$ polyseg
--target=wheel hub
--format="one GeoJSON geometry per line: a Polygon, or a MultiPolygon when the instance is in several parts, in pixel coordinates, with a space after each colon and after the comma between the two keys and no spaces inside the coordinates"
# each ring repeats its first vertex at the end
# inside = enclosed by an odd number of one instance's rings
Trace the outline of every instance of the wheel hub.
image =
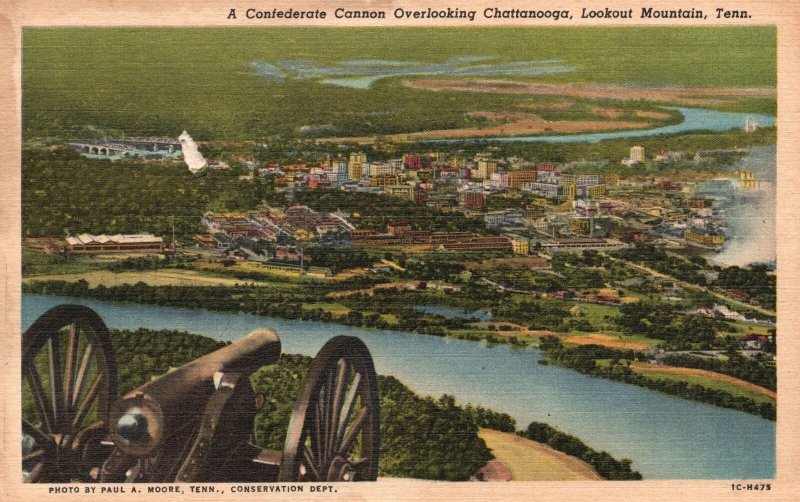
{"type": "Polygon", "coordinates": [[[339,455],[337,455],[333,460],[328,471],[328,481],[355,481],[357,471],[354,464],[347,459],[339,455]]]}

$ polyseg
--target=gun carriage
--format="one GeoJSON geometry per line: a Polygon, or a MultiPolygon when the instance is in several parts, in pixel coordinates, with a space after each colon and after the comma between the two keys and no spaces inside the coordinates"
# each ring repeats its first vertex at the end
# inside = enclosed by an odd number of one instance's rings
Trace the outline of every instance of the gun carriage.
{"type": "Polygon", "coordinates": [[[371,356],[361,339],[337,335],[324,345],[314,360],[292,411],[283,451],[266,450],[252,445],[253,423],[264,399],[253,390],[249,376],[261,367],[275,363],[281,355],[281,343],[274,330],[257,329],[244,338],[156,378],[118,398],[117,393],[117,365],[108,329],[95,311],[80,305],[61,305],[48,310],[22,335],[22,396],[34,403],[22,418],[23,447],[22,470],[25,482],[253,482],[260,481],[311,482],[376,480],[380,450],[377,380],[371,356]]]}

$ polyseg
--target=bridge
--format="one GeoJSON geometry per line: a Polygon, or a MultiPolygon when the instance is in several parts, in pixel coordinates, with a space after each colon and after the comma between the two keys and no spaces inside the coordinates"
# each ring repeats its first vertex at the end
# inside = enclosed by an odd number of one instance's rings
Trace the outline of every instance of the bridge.
{"type": "Polygon", "coordinates": [[[72,142],[67,145],[75,151],[86,154],[103,155],[110,156],[114,155],[129,156],[140,150],[126,145],[107,143],[98,144],[92,143],[72,142]]]}
{"type": "Polygon", "coordinates": [[[73,150],[83,154],[111,156],[131,156],[135,154],[144,154],[148,152],[157,153],[165,151],[171,153],[181,150],[181,145],[178,141],[168,138],[132,138],[134,139],[106,140],[101,141],[89,140],[80,140],[69,142],[68,147],[73,150]]]}

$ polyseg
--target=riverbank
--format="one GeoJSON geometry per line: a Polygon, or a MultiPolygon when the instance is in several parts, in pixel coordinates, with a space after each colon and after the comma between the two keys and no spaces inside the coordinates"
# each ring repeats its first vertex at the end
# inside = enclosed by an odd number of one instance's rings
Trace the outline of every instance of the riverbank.
{"type": "MultiPolygon", "coordinates": [[[[540,346],[551,362],[593,376],[612,379],[688,399],[758,415],[775,421],[776,411],[775,401],[754,399],[746,392],[732,392],[727,388],[720,388],[717,383],[699,382],[693,376],[674,374],[667,377],[654,378],[623,365],[598,364],[599,360],[611,357],[632,360],[646,359],[645,354],[626,344],[627,351],[595,344],[578,344],[574,347],[565,347],[562,343],[574,337],[566,337],[563,341],[556,336],[539,333],[535,335],[517,331],[500,331],[498,335],[488,332],[453,329],[458,325],[462,326],[468,321],[464,319],[449,319],[451,327],[418,325],[412,330],[416,333],[523,348],[544,343],[540,346]]],[[[151,287],[144,284],[89,288],[87,283],[65,283],[52,281],[23,284],[23,291],[30,293],[74,296],[166,306],[195,308],[199,307],[226,312],[242,312],[286,318],[330,322],[344,325],[377,329],[386,326],[386,321],[376,314],[368,317],[356,311],[334,313],[321,308],[307,310],[295,302],[277,304],[265,302],[261,299],[247,297],[238,289],[208,291],[199,287],[151,287]]],[[[612,345],[619,346],[622,342],[612,339],[612,345]]],[[[581,337],[580,342],[588,341],[581,337]]]]}
{"type": "Polygon", "coordinates": [[[496,323],[492,325],[499,329],[489,329],[485,326],[473,326],[472,321],[416,312],[411,304],[396,314],[382,314],[369,310],[353,309],[331,301],[326,294],[298,297],[308,290],[300,290],[300,284],[293,284],[290,292],[269,283],[268,289],[252,287],[248,281],[237,282],[235,286],[220,284],[211,285],[149,284],[139,281],[135,283],[114,281],[106,285],[102,280],[92,285],[98,276],[94,276],[92,283],[82,278],[77,281],[25,279],[22,290],[27,293],[82,297],[142,304],[205,309],[223,312],[244,312],[281,318],[330,322],[341,325],[373,329],[394,329],[441,337],[481,342],[493,345],[507,345],[521,348],[536,345],[540,331],[506,329],[496,323]]]}
{"type": "MultiPolygon", "coordinates": [[[[485,120],[487,124],[473,127],[442,129],[403,133],[382,136],[383,140],[402,142],[422,140],[487,138],[499,136],[522,137],[540,134],[561,134],[598,133],[649,129],[671,122],[667,120],[653,121],[638,121],[610,120],[599,113],[590,119],[578,120],[548,120],[537,114],[524,111],[502,112],[475,111],[467,114],[468,116],[485,120]]],[[[350,143],[370,143],[376,139],[370,136],[320,138],[319,142],[350,143]]],[[[639,118],[645,118],[644,112],[630,112],[639,118]]],[[[670,115],[664,114],[668,120],[670,115]]]]}
{"type": "Polygon", "coordinates": [[[641,362],[643,354],[632,351],[621,351],[597,346],[565,347],[557,337],[543,337],[540,348],[547,358],[539,363],[555,364],[597,377],[610,379],[650,389],[683,398],[754,414],[775,422],[777,414],[775,394],[770,391],[740,380],[705,370],[654,365],[641,362]]]}

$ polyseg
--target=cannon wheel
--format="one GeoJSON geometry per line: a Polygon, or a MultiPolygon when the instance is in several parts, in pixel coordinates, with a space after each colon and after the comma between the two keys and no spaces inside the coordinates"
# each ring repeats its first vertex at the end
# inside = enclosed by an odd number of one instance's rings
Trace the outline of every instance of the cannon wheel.
{"type": "Polygon", "coordinates": [[[22,385],[23,399],[28,399],[28,406],[23,405],[22,429],[23,445],[22,469],[24,482],[68,482],[73,480],[90,481],[89,466],[84,462],[91,453],[91,446],[105,436],[110,402],[116,396],[117,386],[116,363],[108,330],[99,316],[89,308],[77,305],[60,305],[49,310],[33,323],[22,337],[22,385]]]}
{"type": "Polygon", "coordinates": [[[289,425],[278,481],[297,481],[372,481],[377,478],[380,449],[380,423],[377,379],[371,355],[362,341],[356,337],[337,336],[325,344],[314,359],[302,390],[295,404],[289,425]]]}

